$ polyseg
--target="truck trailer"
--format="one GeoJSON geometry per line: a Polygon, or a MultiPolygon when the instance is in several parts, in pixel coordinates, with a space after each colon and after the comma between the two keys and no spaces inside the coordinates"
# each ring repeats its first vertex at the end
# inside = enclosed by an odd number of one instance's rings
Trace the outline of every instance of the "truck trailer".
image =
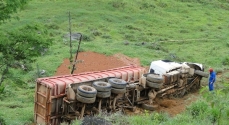
{"type": "Polygon", "coordinates": [[[74,120],[82,118],[88,115],[92,115],[97,114],[103,111],[110,112],[115,112],[120,110],[127,109],[134,111],[137,106],[151,111],[156,110],[158,106],[154,99],[159,98],[167,98],[173,96],[178,97],[182,97],[189,91],[194,90],[198,90],[200,87],[202,77],[208,77],[208,74],[204,72],[204,68],[202,64],[185,62],[179,63],[168,60],[158,60],[156,61],[152,61],[149,69],[139,66],[130,65],[101,71],[87,72],[76,74],[58,76],[38,78],[36,82],[34,105],[34,119],[36,124],[46,124],[57,125],[63,122],[67,122],[69,123],[74,120]]]}

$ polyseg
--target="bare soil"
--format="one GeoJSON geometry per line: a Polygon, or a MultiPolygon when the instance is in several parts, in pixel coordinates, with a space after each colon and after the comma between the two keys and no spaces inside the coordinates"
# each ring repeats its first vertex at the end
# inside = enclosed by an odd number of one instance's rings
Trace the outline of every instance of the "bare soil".
{"type": "MultiPolygon", "coordinates": [[[[101,54],[93,52],[80,52],[78,55],[77,60],[78,60],[76,64],[76,69],[74,72],[74,74],[85,72],[99,71],[108,69],[115,68],[123,66],[132,65],[136,65],[140,66],[140,62],[139,59],[135,58],[130,58],[122,54],[116,54],[112,56],[108,56],[101,54]]],[[[55,75],[69,75],[71,70],[69,69],[70,63],[69,59],[64,59],[62,64],[60,65],[56,71],[55,75]]]]}
{"type": "MultiPolygon", "coordinates": [[[[93,52],[80,52],[78,55],[78,59],[76,59],[80,62],[76,64],[76,69],[74,73],[75,74],[84,72],[99,71],[114,68],[130,65],[135,65],[140,66],[140,62],[139,59],[135,58],[131,58],[119,53],[112,56],[108,56],[101,54],[93,52]]],[[[166,112],[172,116],[173,116],[180,113],[185,110],[186,106],[197,99],[198,95],[198,93],[193,93],[187,95],[182,98],[166,99],[161,99],[157,100],[159,107],[157,111],[160,112],[166,112]]],[[[69,59],[64,59],[62,64],[57,68],[55,75],[66,75],[70,74],[70,68],[69,70],[70,63],[69,59]]],[[[130,115],[143,113],[144,111],[143,109],[137,108],[138,109],[134,112],[126,111],[126,113],[130,115]]]]}

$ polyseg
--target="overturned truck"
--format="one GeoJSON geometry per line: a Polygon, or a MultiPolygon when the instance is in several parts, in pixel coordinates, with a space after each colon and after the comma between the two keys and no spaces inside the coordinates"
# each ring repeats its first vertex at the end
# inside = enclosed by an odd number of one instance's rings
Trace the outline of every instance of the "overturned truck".
{"type": "Polygon", "coordinates": [[[181,97],[187,92],[191,90],[198,90],[200,87],[200,82],[203,77],[208,77],[208,74],[204,72],[203,64],[193,63],[178,63],[167,60],[152,61],[148,72],[145,68],[131,65],[102,71],[81,73],[77,74],[59,76],[42,78],[38,78],[37,81],[35,94],[34,119],[36,124],[50,124],[54,125],[59,124],[62,122],[70,122],[75,119],[82,118],[87,115],[91,115],[99,113],[101,111],[114,112],[126,108],[134,111],[138,106],[148,110],[154,110],[158,107],[154,98],[164,98],[172,96],[181,97]]]}

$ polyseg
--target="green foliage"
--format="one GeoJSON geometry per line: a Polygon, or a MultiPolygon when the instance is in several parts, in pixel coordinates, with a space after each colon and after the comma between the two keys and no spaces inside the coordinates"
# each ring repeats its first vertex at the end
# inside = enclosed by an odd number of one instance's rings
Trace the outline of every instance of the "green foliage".
{"type": "Polygon", "coordinates": [[[222,62],[223,65],[229,65],[229,57],[225,57],[222,62]]]}
{"type": "Polygon", "coordinates": [[[220,118],[221,111],[220,111],[219,107],[213,107],[209,112],[209,118],[212,123],[216,123],[220,118]]]}
{"type": "Polygon", "coordinates": [[[11,18],[12,17],[11,15],[16,12],[17,12],[17,10],[22,8],[31,0],[0,0],[0,16],[1,14],[0,19],[0,24],[4,21],[11,18]]]}
{"type": "Polygon", "coordinates": [[[152,113],[151,119],[154,124],[160,124],[169,120],[169,115],[165,113],[159,113],[155,112],[157,113],[152,113]]]}
{"type": "MultiPolygon", "coordinates": [[[[8,41],[0,44],[5,46],[10,45],[17,39],[24,40],[25,36],[30,38],[28,40],[54,38],[53,44],[47,53],[40,57],[41,53],[32,52],[31,54],[26,54],[20,57],[30,56],[32,61],[37,60],[31,66],[31,71],[20,71],[10,69],[11,77],[16,77],[11,80],[7,79],[3,84],[4,88],[3,92],[0,96],[0,105],[1,109],[0,114],[7,124],[14,125],[31,123],[33,120],[33,98],[36,74],[35,65],[39,64],[39,68],[47,70],[45,76],[52,76],[55,72],[56,68],[62,63],[63,58],[69,58],[69,46],[68,42],[63,43],[63,37],[68,31],[68,15],[66,10],[71,11],[72,17],[72,30],[83,33],[83,37],[81,49],[85,51],[92,51],[111,55],[115,53],[121,53],[131,57],[139,58],[143,66],[149,66],[152,60],[165,59],[202,63],[208,67],[215,67],[223,70],[229,66],[227,65],[222,66],[223,62],[227,64],[228,46],[224,41],[228,39],[228,15],[228,2],[224,0],[169,0],[165,1],[159,0],[133,0],[135,1],[125,0],[118,1],[112,0],[98,0],[94,1],[88,0],[81,1],[69,0],[33,0],[19,13],[15,16],[20,17],[20,21],[11,18],[11,22],[6,22],[0,26],[1,31],[8,31],[1,34],[0,41],[8,41]],[[31,25],[33,30],[28,30],[21,32],[15,30],[28,24],[33,24],[34,20],[44,25],[31,25]],[[125,40],[129,41],[129,45],[122,45],[125,40]],[[39,27],[42,34],[38,34],[39,30],[33,27],[39,27]],[[12,108],[18,103],[21,107],[12,108]],[[46,34],[43,38],[39,36],[46,34]],[[12,112],[17,115],[11,115],[12,112]],[[7,37],[12,35],[12,38],[7,37]]],[[[109,119],[120,125],[116,119],[120,119],[124,123],[149,125],[156,124],[172,125],[177,124],[183,125],[190,124],[190,125],[197,124],[203,125],[210,124],[216,119],[220,124],[227,123],[229,109],[222,104],[228,104],[228,94],[223,95],[223,97],[214,96],[215,101],[220,103],[213,103],[206,98],[212,98],[214,97],[205,95],[212,95],[208,91],[204,91],[204,98],[200,98],[208,104],[207,111],[203,111],[205,103],[194,104],[190,110],[195,114],[199,110],[201,111],[195,119],[190,112],[178,115],[165,121],[163,119],[167,117],[160,114],[151,114],[147,112],[141,116],[124,117],[122,114],[109,119]],[[223,107],[225,110],[218,110],[217,107],[223,107]]],[[[32,51],[26,49],[26,43],[25,46],[16,46],[15,49],[24,49],[27,53],[32,51]]],[[[0,7],[5,6],[6,0],[0,0],[0,7]]],[[[6,61],[0,52],[0,62],[6,61]]],[[[44,46],[35,49],[42,51],[44,46]]],[[[225,87],[222,92],[228,91],[228,87],[225,87]]],[[[3,9],[0,9],[0,18],[3,17],[1,13],[3,9]]],[[[28,64],[28,62],[20,62],[20,64],[28,64]]],[[[21,65],[13,66],[21,69],[21,65]]],[[[10,59],[17,56],[9,56],[10,59]]],[[[10,0],[6,2],[16,2],[10,0]]],[[[3,51],[10,52],[8,49],[3,51]]]]}
{"type": "Polygon", "coordinates": [[[203,96],[210,105],[206,114],[204,114],[208,117],[205,117],[210,119],[210,120],[213,124],[217,123],[218,125],[224,123],[225,121],[225,119],[227,119],[229,115],[228,114],[228,108],[227,104],[229,103],[229,100],[227,99],[229,95],[228,89],[229,89],[228,83],[224,83],[222,88],[217,88],[219,89],[214,90],[214,92],[206,92],[206,89],[202,89],[201,93],[203,93],[203,96]]]}
{"type": "Polygon", "coordinates": [[[82,40],[85,41],[92,41],[93,38],[89,35],[85,34],[82,35],[82,40]]]}
{"type": "Polygon", "coordinates": [[[113,0],[110,4],[115,8],[124,8],[126,4],[126,3],[122,1],[124,0],[117,1],[113,0]]]}
{"type": "Polygon", "coordinates": [[[229,47],[229,42],[226,42],[226,46],[229,47]]]}
{"type": "Polygon", "coordinates": [[[188,107],[187,108],[187,109],[191,114],[193,118],[200,117],[198,116],[202,117],[202,115],[206,113],[208,108],[208,104],[204,101],[198,101],[188,107]]]}
{"type": "Polygon", "coordinates": [[[27,60],[30,62],[32,62],[35,60],[34,57],[40,56],[42,52],[50,46],[52,42],[50,38],[48,38],[48,33],[46,29],[40,25],[36,24],[34,25],[28,25],[24,27],[14,31],[6,33],[5,35],[1,37],[4,40],[0,40],[0,45],[1,43],[0,50],[1,54],[2,52],[3,58],[3,59],[7,59],[8,61],[12,60],[16,61],[27,60]]]}
{"type": "Polygon", "coordinates": [[[0,115],[0,125],[6,125],[4,120],[0,115]]]}
{"type": "Polygon", "coordinates": [[[152,116],[148,113],[146,113],[142,115],[138,115],[129,117],[128,121],[129,121],[131,125],[151,125],[149,124],[153,125],[153,123],[150,116],[152,116]]]}
{"type": "Polygon", "coordinates": [[[101,113],[97,116],[100,117],[107,119],[106,120],[111,122],[112,124],[113,125],[120,125],[121,124],[126,125],[130,125],[130,123],[125,119],[127,119],[127,115],[126,117],[122,112],[117,112],[115,113],[110,115],[107,113],[101,113]]]}
{"type": "Polygon", "coordinates": [[[10,68],[20,68],[24,70],[29,70],[29,66],[28,64],[35,61],[36,60],[35,56],[36,57],[43,55],[47,50],[48,48],[52,43],[52,41],[49,37],[49,35],[47,30],[44,26],[37,24],[33,24],[35,25],[27,25],[24,27],[13,31],[9,31],[3,34],[4,33],[1,34],[0,38],[0,59],[1,57],[0,64],[1,64],[0,71],[1,75],[0,84],[7,78],[10,78],[18,83],[24,83],[24,81],[20,78],[12,76],[10,72],[10,68]]]}
{"type": "Polygon", "coordinates": [[[2,84],[0,87],[0,94],[3,93],[3,92],[5,88],[4,84],[3,86],[2,84]]]}

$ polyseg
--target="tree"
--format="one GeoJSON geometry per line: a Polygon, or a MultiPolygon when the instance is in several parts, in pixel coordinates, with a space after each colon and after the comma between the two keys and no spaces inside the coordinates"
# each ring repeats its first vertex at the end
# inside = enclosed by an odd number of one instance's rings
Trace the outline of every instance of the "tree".
{"type": "Polygon", "coordinates": [[[13,13],[17,12],[19,8],[20,9],[22,8],[31,0],[0,0],[0,16],[1,14],[0,19],[0,24],[6,20],[11,18],[13,13]]]}
{"type": "MultiPolygon", "coordinates": [[[[26,70],[25,64],[28,63],[35,61],[35,57],[36,57],[40,56],[42,52],[50,46],[52,42],[49,38],[48,33],[44,26],[36,24],[32,25],[28,25],[12,32],[0,32],[0,86],[5,79],[10,77],[11,76],[9,70],[12,68],[16,68],[21,67],[20,69],[26,70]]],[[[16,13],[18,10],[23,8],[30,0],[0,0],[0,25],[4,23],[3,22],[12,18],[12,14],[16,13]]],[[[1,87],[0,89],[0,94],[1,92],[1,87]]]]}
{"type": "Polygon", "coordinates": [[[41,56],[46,49],[52,44],[52,40],[49,37],[49,35],[47,30],[44,26],[37,24],[33,24],[35,25],[27,25],[24,27],[19,29],[12,32],[0,33],[0,75],[0,86],[4,80],[10,76],[9,71],[10,68],[19,68],[25,70],[27,70],[26,63],[30,63],[35,61],[36,59],[35,57],[41,56]]]}

